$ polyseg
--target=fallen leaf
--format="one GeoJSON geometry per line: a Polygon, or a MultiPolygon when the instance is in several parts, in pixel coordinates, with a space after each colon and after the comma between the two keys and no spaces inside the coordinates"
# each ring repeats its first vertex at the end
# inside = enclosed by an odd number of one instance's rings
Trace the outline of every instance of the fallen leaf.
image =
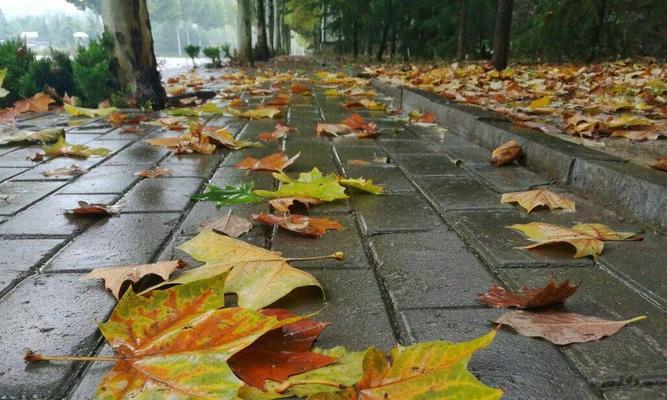
{"type": "Polygon", "coordinates": [[[205,192],[199,195],[194,196],[193,198],[199,200],[215,201],[218,206],[226,206],[242,204],[256,203],[264,200],[264,198],[253,193],[254,183],[250,182],[234,186],[232,185],[226,185],[221,188],[211,184],[207,185],[205,192]]]}
{"type": "Polygon", "coordinates": [[[533,288],[525,287],[518,291],[514,292],[507,290],[501,286],[495,285],[490,288],[487,292],[477,296],[480,301],[492,307],[501,308],[518,308],[525,309],[541,307],[549,305],[562,303],[569,297],[575,293],[579,286],[569,284],[569,280],[565,280],[559,284],[555,280],[551,279],[545,287],[533,288]]]}
{"type": "Polygon", "coordinates": [[[382,193],[384,189],[382,186],[374,185],[372,180],[368,179],[368,180],[361,178],[354,179],[339,179],[339,183],[344,186],[352,187],[366,192],[371,193],[376,195],[382,193]]]}
{"type": "Polygon", "coordinates": [[[233,238],[237,238],[246,233],[252,229],[252,223],[246,219],[232,214],[230,209],[226,215],[210,220],[200,224],[199,229],[200,232],[205,231],[212,231],[218,233],[224,234],[233,238]]]}
{"type": "Polygon", "coordinates": [[[655,169],[663,171],[667,171],[667,158],[660,158],[662,159],[658,159],[656,163],[650,166],[654,169],[655,169]]]}
{"type": "MultiPolygon", "coordinates": [[[[368,349],[363,360],[363,375],[353,387],[344,387],[334,392],[313,394],[308,397],[309,400],[345,400],[390,399],[411,400],[432,398],[475,399],[495,400],[502,398],[503,391],[486,386],[467,370],[468,361],[475,352],[490,345],[496,334],[494,330],[485,335],[467,342],[455,343],[440,341],[419,343],[406,347],[395,347],[388,358],[384,352],[374,348],[368,349]]],[[[278,392],[299,384],[288,381],[276,388],[278,392]]]]}
{"type": "Polygon", "coordinates": [[[135,173],[135,176],[140,176],[146,178],[151,179],[163,176],[170,176],[173,171],[171,168],[163,167],[154,167],[156,168],[141,171],[135,173]]]}
{"type": "Polygon", "coordinates": [[[345,194],[345,188],[339,184],[338,177],[334,174],[323,175],[317,168],[313,168],[309,173],[300,173],[298,179],[294,180],[285,174],[274,173],[273,176],[283,183],[277,191],[255,190],[254,193],[259,196],[269,198],[280,198],[301,197],[314,198],[319,200],[328,202],[340,199],[344,199],[349,197],[345,194]]]}
{"type": "Polygon", "coordinates": [[[350,109],[359,108],[363,108],[374,111],[381,111],[385,110],[385,106],[372,100],[366,99],[358,99],[360,100],[355,100],[348,102],[344,104],[345,107],[350,109]]]}
{"type": "Polygon", "coordinates": [[[297,131],[297,128],[292,128],[283,124],[279,123],[276,126],[274,131],[270,133],[263,133],[259,135],[258,139],[265,142],[271,142],[276,141],[287,136],[288,133],[297,131]]]}
{"type": "Polygon", "coordinates": [[[79,98],[75,96],[69,96],[67,92],[66,92],[63,97],[63,103],[75,106],[79,103],[79,98]]]}
{"type": "Polygon", "coordinates": [[[300,153],[298,153],[294,156],[290,158],[283,152],[278,152],[258,160],[252,157],[248,157],[235,165],[237,169],[260,171],[271,171],[280,172],[290,165],[293,164],[300,155],[300,153]]]}
{"type": "MultiPolygon", "coordinates": [[[[252,344],[234,355],[227,362],[236,375],[242,379],[245,383],[260,389],[264,389],[266,381],[283,382],[293,375],[300,374],[329,365],[337,361],[337,359],[323,354],[309,351],[320,333],[330,324],[317,322],[309,319],[304,319],[300,321],[269,332],[264,335],[252,344]]],[[[263,315],[276,317],[280,320],[297,316],[285,310],[275,309],[267,309],[260,311],[263,315]]]]}
{"type": "Polygon", "coordinates": [[[311,205],[317,205],[323,202],[315,198],[305,197],[286,197],[284,198],[280,198],[269,200],[269,204],[278,212],[289,212],[290,207],[292,207],[295,203],[299,203],[304,204],[307,208],[311,205]]]}
{"type": "Polygon", "coordinates": [[[539,189],[521,192],[506,193],[501,196],[501,203],[517,203],[529,213],[536,207],[545,206],[552,210],[555,209],[575,210],[575,202],[568,198],[560,196],[546,189],[539,189]]]}
{"type": "Polygon", "coordinates": [[[491,164],[497,167],[510,163],[520,158],[523,154],[523,150],[515,140],[511,140],[496,148],[492,153],[491,164]]]}
{"type": "Polygon", "coordinates": [[[316,128],[316,132],[317,136],[327,135],[331,135],[335,137],[341,135],[346,134],[351,132],[351,128],[348,126],[343,124],[321,123],[317,123],[316,128]]]}
{"type": "Polygon", "coordinates": [[[540,98],[539,98],[530,102],[529,106],[530,110],[535,111],[546,108],[547,107],[551,104],[551,97],[549,96],[545,96],[540,98]]]}
{"type": "Polygon", "coordinates": [[[215,128],[211,130],[205,129],[204,134],[213,139],[222,145],[234,150],[238,150],[249,147],[256,147],[261,145],[256,142],[245,140],[238,140],[234,139],[233,134],[224,128],[219,129],[215,128]]]}
{"type": "Polygon", "coordinates": [[[144,141],[154,146],[169,148],[175,154],[193,153],[194,152],[209,155],[214,153],[216,149],[216,145],[209,142],[209,137],[202,132],[204,126],[197,124],[192,126],[189,133],[177,137],[155,138],[147,139],[144,141]]]}
{"type": "Polygon", "coordinates": [[[95,395],[95,399],[110,398],[118,399],[141,398],[192,398],[194,392],[200,398],[234,399],[243,383],[233,372],[227,363],[231,356],[247,347],[266,333],[300,321],[303,317],[287,318],[283,320],[244,308],[224,308],[224,275],[150,293],[145,296],[137,296],[130,288],[121,299],[107,322],[100,324],[100,330],[117,355],[115,367],[103,377],[95,395]]]}
{"type": "Polygon", "coordinates": [[[292,85],[290,89],[291,93],[296,94],[309,94],[310,92],[310,88],[306,86],[296,83],[292,85]]]}
{"type": "Polygon", "coordinates": [[[269,106],[276,106],[281,107],[286,106],[290,104],[290,96],[284,93],[279,93],[273,98],[267,102],[265,104],[269,106]]]}
{"type": "Polygon", "coordinates": [[[65,138],[65,132],[63,128],[48,128],[37,131],[29,131],[23,130],[17,131],[5,136],[0,136],[0,145],[14,144],[24,142],[32,143],[37,142],[47,143],[56,141],[61,138],[65,138]]]}
{"type": "Polygon", "coordinates": [[[70,176],[79,176],[89,172],[89,170],[82,167],[76,164],[73,164],[68,167],[63,167],[43,172],[41,174],[47,177],[70,176]]]}
{"type": "Polygon", "coordinates": [[[36,112],[48,112],[50,104],[56,102],[48,94],[44,93],[37,93],[32,97],[28,99],[22,100],[17,101],[14,105],[14,109],[17,113],[36,112]]]}
{"type": "Polygon", "coordinates": [[[46,155],[50,157],[58,157],[62,156],[87,158],[91,156],[99,156],[103,157],[109,154],[110,150],[103,148],[92,148],[85,145],[75,144],[70,144],[66,142],[64,137],[60,136],[57,141],[57,142],[52,145],[44,145],[42,148],[46,155]]]}
{"type": "Polygon", "coordinates": [[[119,127],[123,125],[128,121],[128,115],[120,112],[113,112],[107,116],[107,121],[115,128],[119,127]]]}
{"type": "Polygon", "coordinates": [[[323,236],[329,230],[339,230],[344,228],[337,220],[325,218],[317,218],[294,214],[273,215],[262,213],[260,214],[253,214],[253,219],[268,225],[276,225],[304,236],[316,237],[323,236]]]}
{"type": "Polygon", "coordinates": [[[574,258],[581,258],[589,255],[595,257],[601,254],[604,246],[604,241],[641,240],[641,236],[630,232],[616,232],[612,230],[607,226],[602,224],[577,224],[570,228],[560,226],[546,223],[534,222],[527,224],[517,224],[509,227],[523,233],[532,241],[538,243],[520,248],[523,249],[531,249],[547,245],[562,243],[567,243],[574,247],[576,251],[574,258]]]}
{"type": "Polygon", "coordinates": [[[352,159],[348,159],[346,163],[351,166],[366,166],[372,163],[369,162],[364,160],[352,159]]]}
{"type": "Polygon", "coordinates": [[[352,114],[351,116],[344,120],[339,123],[347,126],[359,137],[370,137],[376,135],[377,125],[373,122],[368,122],[361,116],[357,114],[352,114]]]}
{"type": "Polygon", "coordinates": [[[91,108],[76,107],[68,104],[64,104],[64,110],[68,113],[73,116],[85,116],[91,118],[106,117],[113,113],[118,112],[118,109],[114,107],[108,107],[95,109],[91,108]]]}
{"type": "Polygon", "coordinates": [[[120,208],[118,206],[106,205],[107,204],[88,203],[84,201],[78,201],[79,207],[70,210],[66,210],[66,214],[77,215],[112,215],[120,213],[120,208]]]}
{"type": "Polygon", "coordinates": [[[115,298],[119,300],[123,284],[128,281],[134,283],[138,282],[145,276],[152,274],[159,276],[164,280],[168,280],[171,274],[177,269],[184,268],[187,264],[179,259],[172,261],[167,261],[150,264],[135,265],[114,267],[100,268],[95,269],[82,277],[81,280],[89,280],[100,279],[104,280],[105,288],[110,291],[115,298]]]}
{"type": "Polygon", "coordinates": [[[565,345],[573,343],[580,343],[598,340],[616,333],[627,324],[645,319],[645,315],[623,321],[616,321],[606,320],[591,316],[586,316],[573,313],[551,312],[542,312],[512,311],[502,315],[494,321],[497,323],[509,326],[522,335],[532,337],[541,337],[557,345],[565,345]]]}
{"type": "Polygon", "coordinates": [[[258,119],[267,118],[272,119],[280,115],[281,112],[280,109],[272,107],[260,107],[255,109],[246,111],[240,114],[241,117],[248,118],[258,119]]]}

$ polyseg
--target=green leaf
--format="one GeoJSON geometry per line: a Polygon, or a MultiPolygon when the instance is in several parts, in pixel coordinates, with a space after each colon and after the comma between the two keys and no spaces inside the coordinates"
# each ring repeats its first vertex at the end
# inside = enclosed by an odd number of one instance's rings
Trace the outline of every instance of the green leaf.
{"type": "Polygon", "coordinates": [[[68,113],[73,116],[84,116],[92,118],[105,117],[113,113],[118,111],[118,109],[114,107],[110,107],[98,109],[86,108],[73,106],[68,104],[64,104],[64,110],[68,113]]]}
{"type": "Polygon", "coordinates": [[[47,156],[52,157],[66,156],[73,157],[79,157],[86,158],[94,155],[99,156],[105,156],[109,154],[111,150],[104,148],[92,148],[84,145],[76,144],[70,144],[66,142],[64,137],[60,136],[57,142],[49,146],[43,146],[42,148],[45,152],[47,156]]]}
{"type": "Polygon", "coordinates": [[[382,186],[374,185],[372,180],[368,179],[368,180],[361,178],[355,179],[340,179],[339,183],[344,186],[351,187],[370,193],[377,195],[383,192],[384,188],[382,186]]]}
{"type": "Polygon", "coordinates": [[[254,203],[263,201],[265,199],[253,193],[254,183],[250,182],[236,185],[226,185],[221,188],[217,186],[209,184],[206,188],[206,191],[202,194],[193,196],[194,199],[201,200],[213,201],[219,206],[225,206],[254,203]]]}
{"type": "Polygon", "coordinates": [[[195,109],[198,113],[205,113],[223,115],[226,111],[226,110],[213,103],[208,102],[200,106],[195,109]]]}
{"type": "Polygon", "coordinates": [[[2,69],[0,69],[0,98],[2,98],[8,95],[10,92],[5,89],[2,88],[3,82],[7,74],[8,69],[6,68],[2,69]]]}
{"type": "Polygon", "coordinates": [[[168,114],[174,116],[183,116],[191,118],[199,117],[200,113],[194,109],[190,108],[177,108],[168,110],[167,111],[168,114]]]}
{"type": "Polygon", "coordinates": [[[15,132],[7,136],[0,136],[0,145],[4,145],[25,142],[41,142],[43,143],[54,142],[61,138],[64,138],[65,132],[63,128],[50,128],[37,131],[26,131],[24,130],[15,132]]]}
{"type": "Polygon", "coordinates": [[[294,180],[284,173],[272,175],[277,179],[283,183],[277,191],[254,190],[254,193],[259,196],[270,198],[297,197],[308,197],[330,202],[335,200],[349,198],[345,193],[345,188],[339,184],[338,177],[334,174],[323,175],[316,167],[312,171],[305,173],[300,173],[298,179],[294,180]]]}

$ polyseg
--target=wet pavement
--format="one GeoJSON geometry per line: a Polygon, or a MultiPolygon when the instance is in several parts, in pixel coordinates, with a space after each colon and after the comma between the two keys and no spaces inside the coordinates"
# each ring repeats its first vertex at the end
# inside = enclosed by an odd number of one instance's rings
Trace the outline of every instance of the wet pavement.
{"type": "MultiPolygon", "coordinates": [[[[317,319],[333,322],[316,344],[324,348],[342,345],[355,350],[439,339],[462,341],[479,336],[494,326],[489,322],[503,313],[478,304],[475,295],[486,290],[495,280],[513,288],[545,284],[551,276],[581,282],[580,290],[566,303],[565,310],[612,319],[625,319],[646,314],[649,319],[629,326],[605,340],[561,347],[503,330],[489,349],[477,353],[471,361],[471,370],[487,385],[503,388],[506,399],[654,399],[667,398],[666,238],[597,204],[594,200],[571,195],[577,202],[577,212],[536,211],[528,215],[499,201],[501,193],[546,186],[551,180],[517,165],[498,169],[488,167],[489,151],[442,129],[401,124],[380,111],[358,112],[381,128],[377,139],[315,137],[314,121],[338,122],[351,114],[336,97],[325,97],[321,88],[312,95],[293,95],[284,121],[299,130],[279,145],[290,155],[302,152],[298,161],[286,170],[291,174],[316,168],[354,178],[362,176],[387,186],[384,195],[355,194],[351,199],[312,208],[310,213],[338,219],[347,228],[314,240],[258,225],[241,239],[294,257],[321,255],[341,250],[349,256],[345,262],[293,263],[313,274],[325,288],[327,305],[317,319]],[[567,225],[577,222],[600,222],[618,230],[646,231],[642,242],[609,242],[599,259],[573,259],[570,250],[523,251],[515,248],[526,244],[525,238],[505,226],[532,220],[567,225]],[[385,159],[387,163],[356,166],[347,161],[385,159]]],[[[258,189],[273,189],[276,183],[267,172],[247,174],[232,167],[243,158],[269,155],[278,149],[275,143],[259,149],[234,152],[220,149],[212,155],[171,155],[166,150],[148,145],[143,139],[176,135],[154,127],[139,135],[121,133],[100,119],[79,127],[67,127],[64,115],[29,115],[19,123],[28,129],[65,125],[68,141],[112,149],[110,156],[76,160],[53,159],[40,162],[28,161],[38,146],[0,147],[0,194],[9,196],[0,204],[0,399],[89,399],[108,365],[80,363],[23,364],[22,353],[25,347],[46,354],[88,354],[109,353],[94,322],[106,319],[115,303],[99,282],[78,280],[95,267],[144,263],[185,256],[173,247],[196,235],[198,224],[224,214],[230,209],[242,218],[271,209],[265,204],[216,208],[213,203],[191,200],[209,182],[220,185],[254,181],[258,189]],[[121,205],[120,216],[98,219],[75,219],[65,216],[62,210],[75,207],[78,200],[121,205]],[[41,172],[73,163],[89,168],[89,173],[77,178],[45,178],[41,172]],[[172,176],[143,181],[134,173],[157,166],[167,166],[175,171],[172,176]]],[[[227,125],[237,138],[255,140],[259,134],[272,131],[276,121],[214,117],[208,124],[227,125]]],[[[319,293],[299,289],[276,305],[300,312],[319,310],[323,305],[319,293]]],[[[264,99],[256,96],[249,101],[258,105],[264,99]]]]}

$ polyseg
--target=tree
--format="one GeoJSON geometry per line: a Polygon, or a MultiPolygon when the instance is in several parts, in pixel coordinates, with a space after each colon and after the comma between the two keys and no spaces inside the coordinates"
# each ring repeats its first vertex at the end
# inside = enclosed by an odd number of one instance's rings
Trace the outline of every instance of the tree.
{"type": "Polygon", "coordinates": [[[497,0],[497,7],[496,24],[495,29],[492,62],[495,69],[499,71],[503,70],[507,67],[510,45],[510,35],[512,19],[513,5],[513,0],[497,0]]]}
{"type": "Polygon", "coordinates": [[[251,23],[251,6],[252,8],[251,0],[238,0],[238,13],[237,20],[238,42],[238,62],[242,65],[252,64],[252,39],[251,32],[252,28],[251,23]]]}
{"type": "Polygon", "coordinates": [[[466,41],[467,19],[467,7],[466,0],[459,0],[458,28],[457,29],[457,50],[456,57],[458,61],[462,61],[465,57],[466,51],[466,41]]]}
{"type": "Polygon", "coordinates": [[[166,94],[161,81],[154,52],[150,21],[146,0],[125,0],[120,2],[113,0],[101,0],[100,4],[105,30],[111,37],[113,45],[113,60],[111,64],[111,69],[121,87],[128,89],[140,105],[150,103],[153,108],[160,109],[164,107],[166,100],[166,94]]]}
{"type": "Polygon", "coordinates": [[[196,45],[188,45],[185,47],[185,51],[191,59],[193,64],[193,68],[196,68],[196,63],[195,59],[199,56],[201,49],[201,47],[196,45]]]}
{"type": "Polygon", "coordinates": [[[279,54],[283,52],[282,39],[283,35],[282,30],[283,26],[282,22],[283,18],[284,8],[283,0],[273,0],[274,20],[274,27],[273,46],[275,54],[279,54]]]}
{"type": "Polygon", "coordinates": [[[257,14],[257,27],[258,31],[257,36],[257,59],[263,61],[268,60],[269,56],[269,51],[267,37],[266,19],[265,4],[264,0],[256,0],[257,14]]]}

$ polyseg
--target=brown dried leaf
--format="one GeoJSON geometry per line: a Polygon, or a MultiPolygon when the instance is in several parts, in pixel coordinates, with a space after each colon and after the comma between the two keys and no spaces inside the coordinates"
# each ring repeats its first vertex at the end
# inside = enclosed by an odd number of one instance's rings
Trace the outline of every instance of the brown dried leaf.
{"type": "Polygon", "coordinates": [[[344,134],[350,133],[352,129],[348,126],[343,124],[318,123],[316,127],[316,132],[317,136],[321,136],[326,134],[334,136],[338,136],[344,134]]]}
{"type": "Polygon", "coordinates": [[[48,94],[44,93],[37,93],[32,97],[28,99],[17,101],[14,105],[14,109],[17,113],[36,112],[48,112],[50,104],[56,102],[48,94]]]}
{"type": "Polygon", "coordinates": [[[270,133],[263,133],[258,136],[258,139],[265,142],[272,142],[287,136],[288,133],[297,131],[297,129],[285,125],[279,122],[276,126],[274,131],[270,133]]]}
{"type": "Polygon", "coordinates": [[[148,264],[113,267],[101,268],[95,269],[81,278],[81,280],[103,279],[106,289],[110,290],[113,296],[118,300],[120,299],[121,291],[123,284],[128,281],[135,283],[142,279],[146,275],[152,274],[160,276],[164,281],[168,280],[170,276],[176,269],[180,269],[187,265],[183,260],[174,260],[148,264]]]}
{"type": "Polygon", "coordinates": [[[295,203],[300,203],[304,204],[307,208],[311,205],[317,205],[322,203],[322,201],[318,199],[309,197],[286,197],[274,199],[269,201],[269,203],[276,211],[281,212],[289,212],[289,208],[295,205],[295,203]]]}
{"type": "Polygon", "coordinates": [[[533,308],[562,303],[569,297],[576,292],[578,286],[570,284],[569,279],[559,284],[553,278],[545,287],[535,288],[530,288],[526,287],[516,292],[510,291],[498,285],[494,285],[486,292],[477,296],[479,301],[495,308],[519,308],[524,309],[533,308]]]}
{"type": "Polygon", "coordinates": [[[520,146],[515,140],[511,140],[496,148],[492,153],[491,164],[497,167],[510,163],[515,160],[519,159],[523,154],[522,148],[520,146]]]}
{"type": "Polygon", "coordinates": [[[537,189],[528,191],[520,192],[506,193],[501,196],[501,203],[517,203],[529,213],[535,208],[541,206],[545,206],[552,210],[555,209],[575,210],[575,202],[568,198],[560,196],[546,189],[537,189]]]}
{"type": "Polygon", "coordinates": [[[338,221],[325,218],[317,218],[293,214],[286,214],[282,216],[262,213],[258,215],[253,213],[253,219],[260,222],[270,225],[277,225],[291,231],[305,236],[316,237],[322,236],[329,230],[339,230],[344,228],[338,221]]]}
{"type": "Polygon", "coordinates": [[[655,169],[663,171],[667,171],[667,158],[660,158],[662,159],[658,159],[656,163],[650,166],[654,169],[655,169]]]}
{"type": "Polygon", "coordinates": [[[88,203],[84,201],[78,201],[79,207],[70,210],[66,210],[66,214],[77,215],[112,215],[120,213],[120,208],[117,206],[93,203],[88,203]]]}
{"type": "Polygon", "coordinates": [[[162,176],[169,176],[172,174],[173,170],[169,168],[163,167],[155,167],[157,168],[145,170],[138,172],[135,173],[136,176],[139,176],[150,179],[156,178],[162,176]]]}
{"type": "Polygon", "coordinates": [[[245,159],[235,165],[236,168],[246,170],[280,172],[290,165],[295,162],[300,155],[300,153],[298,153],[294,156],[290,158],[283,152],[278,152],[258,160],[251,157],[245,159]]]}
{"type": "Polygon", "coordinates": [[[230,209],[226,215],[202,223],[199,227],[199,231],[211,231],[229,236],[235,238],[237,238],[246,233],[252,229],[252,223],[246,219],[232,214],[230,209]]]}
{"type": "Polygon", "coordinates": [[[522,335],[532,337],[541,337],[557,345],[564,345],[598,340],[616,333],[627,324],[645,319],[645,315],[623,321],[614,321],[572,313],[552,312],[543,312],[511,311],[500,316],[495,322],[499,324],[510,326],[522,335]]]}
{"type": "Polygon", "coordinates": [[[73,164],[68,167],[63,167],[43,172],[42,174],[47,177],[66,176],[79,176],[89,172],[89,170],[82,167],[76,164],[73,164]]]}

